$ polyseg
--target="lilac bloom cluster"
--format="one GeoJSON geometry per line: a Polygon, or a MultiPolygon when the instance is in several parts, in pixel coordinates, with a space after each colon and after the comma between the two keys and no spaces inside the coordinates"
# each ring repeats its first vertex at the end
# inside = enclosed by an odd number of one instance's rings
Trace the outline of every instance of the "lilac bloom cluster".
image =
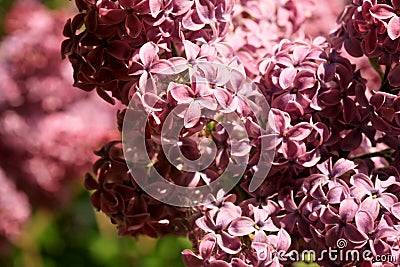
{"type": "Polygon", "coordinates": [[[262,61],[265,54],[269,53],[274,45],[284,38],[295,38],[304,35],[302,26],[307,17],[311,15],[314,5],[312,1],[305,0],[295,1],[246,0],[236,2],[232,20],[233,30],[225,37],[225,41],[231,45],[236,55],[245,67],[246,73],[249,77],[254,78],[259,76],[258,64],[262,61]]]}
{"type": "Polygon", "coordinates": [[[81,12],[73,18],[68,20],[64,28],[64,36],[68,38],[62,43],[62,55],[68,57],[74,69],[74,85],[84,90],[89,91],[95,89],[100,96],[107,101],[113,103],[113,97],[128,105],[129,95],[138,75],[144,79],[148,76],[170,67],[173,62],[166,60],[172,57],[184,55],[184,39],[196,45],[201,46],[203,51],[186,52],[186,59],[190,60],[202,54],[209,58],[210,53],[230,53],[231,51],[217,41],[225,36],[228,31],[233,7],[233,1],[209,0],[184,1],[180,0],[164,1],[160,0],[150,1],[143,0],[107,1],[77,0],[76,5],[81,12]],[[149,42],[157,43],[156,47],[150,44],[144,45],[149,42]]]}
{"type": "Polygon", "coordinates": [[[154,199],[144,192],[137,184],[130,174],[124,158],[120,142],[110,142],[104,146],[101,150],[95,153],[101,157],[94,165],[94,171],[97,175],[97,180],[87,173],[85,180],[85,188],[89,190],[95,190],[91,197],[91,204],[99,211],[101,211],[110,217],[112,223],[118,225],[118,233],[121,235],[128,235],[135,236],[139,234],[143,234],[155,238],[169,233],[176,235],[184,235],[190,230],[190,217],[191,213],[185,209],[166,205],[161,202],[154,199]]]}
{"type": "MultiPolygon", "coordinates": [[[[112,223],[117,225],[119,234],[135,236],[139,234],[158,237],[168,234],[188,235],[193,243],[193,250],[183,251],[183,261],[188,266],[282,266],[290,264],[290,257],[282,257],[282,252],[312,250],[320,252],[328,248],[337,248],[338,239],[345,239],[349,245],[341,250],[371,251],[372,256],[391,254],[399,261],[400,219],[400,181],[399,96],[394,94],[393,74],[395,53],[390,54],[390,65],[382,83],[382,89],[367,90],[366,82],[354,63],[338,50],[342,41],[347,49],[357,43],[365,46],[364,35],[351,35],[347,30],[355,26],[353,14],[370,14],[371,22],[386,26],[376,32],[378,41],[385,34],[393,35],[387,29],[397,15],[388,4],[363,1],[371,4],[371,11],[361,7],[361,0],[348,6],[341,17],[342,25],[331,44],[323,37],[307,38],[302,29],[312,7],[309,1],[221,1],[217,0],[171,1],[146,0],[138,1],[103,1],[75,0],[80,13],[65,24],[62,54],[69,59],[74,69],[74,85],[86,91],[95,90],[107,102],[119,101],[124,105],[117,115],[119,131],[123,129],[132,105],[142,108],[148,116],[143,126],[146,150],[151,166],[169,183],[191,188],[208,185],[217,180],[236,157],[249,156],[240,183],[229,192],[221,191],[212,204],[188,208],[174,206],[163,203],[162,199],[168,197],[158,183],[148,185],[159,190],[156,200],[140,187],[128,165],[122,141],[111,142],[95,153],[100,157],[92,168],[96,176],[87,174],[84,187],[94,191],[91,198],[93,207],[110,217],[112,223]],[[245,98],[256,91],[255,87],[245,87],[245,74],[257,81],[258,88],[271,109],[266,116],[274,127],[266,133],[245,98]],[[204,110],[235,114],[244,125],[249,143],[234,139],[224,126],[209,117],[202,117],[204,110]],[[211,140],[215,145],[215,159],[202,171],[186,171],[177,150],[187,159],[195,161],[212,150],[200,145],[211,140]],[[183,127],[165,149],[163,130],[174,128],[171,118],[183,121],[183,127]],[[256,191],[250,190],[252,177],[264,172],[266,177],[256,191]],[[376,18],[380,7],[395,14],[383,19],[376,18]],[[265,150],[274,150],[272,158],[264,157],[265,150]],[[169,79],[176,74],[180,74],[179,78],[169,79]]],[[[326,258],[318,261],[321,266],[372,266],[372,261],[365,259],[336,262],[326,258]]],[[[384,61],[388,53],[370,55],[384,61]]],[[[138,131],[127,129],[129,136],[138,137],[138,131]]],[[[385,262],[385,266],[397,266],[400,262],[385,262]]],[[[384,42],[397,50],[394,40],[384,42]]],[[[137,151],[128,151],[133,158],[137,151]]]]}
{"type": "Polygon", "coordinates": [[[183,251],[183,261],[188,266],[279,266],[279,260],[277,255],[277,251],[287,251],[291,245],[291,239],[288,232],[283,228],[279,226],[279,220],[278,216],[280,208],[276,200],[276,194],[264,198],[264,204],[259,204],[256,198],[251,198],[244,201],[239,205],[235,205],[236,195],[228,195],[221,199],[217,203],[203,207],[202,211],[203,215],[195,221],[195,226],[191,239],[194,245],[194,250],[199,253],[197,255],[190,250],[183,251]]]}
{"type": "MultiPolygon", "coordinates": [[[[396,0],[386,1],[355,0],[346,7],[338,19],[340,26],[331,33],[334,47],[338,49],[343,45],[347,52],[354,57],[358,57],[365,55],[369,58],[374,59],[380,65],[385,66],[386,70],[386,76],[391,87],[396,87],[400,85],[400,81],[398,77],[400,72],[400,67],[398,67],[399,57],[400,17],[399,19],[400,1],[396,0]]],[[[391,90],[389,87],[386,91],[391,90]]]]}
{"type": "MultiPolygon", "coordinates": [[[[63,25],[68,14],[61,12],[50,11],[41,4],[33,1],[15,2],[6,20],[7,34],[0,44],[0,144],[1,157],[0,167],[4,172],[4,177],[8,177],[24,195],[29,197],[29,205],[40,208],[58,208],[69,201],[71,182],[83,177],[86,170],[95,159],[91,152],[109,139],[115,138],[114,121],[115,109],[104,105],[99,99],[92,97],[72,87],[72,72],[70,66],[61,60],[58,47],[63,38],[61,32],[57,31],[63,25]]],[[[0,202],[1,209],[15,209],[15,216],[19,214],[17,206],[10,196],[10,202],[0,202]]],[[[2,220],[7,218],[6,212],[1,212],[2,220]]],[[[21,199],[21,205],[26,202],[21,199]]]]}
{"type": "MultiPolygon", "coordinates": [[[[309,246],[318,251],[330,248],[338,248],[338,239],[343,239],[348,241],[345,248],[339,247],[345,253],[349,250],[357,250],[361,252],[369,249],[372,257],[379,255],[392,255],[396,257],[399,253],[398,239],[400,235],[399,230],[398,204],[400,186],[397,172],[389,168],[384,171],[369,170],[358,167],[352,160],[340,159],[332,166],[331,158],[317,166],[319,173],[313,174],[302,180],[301,185],[303,193],[292,195],[290,200],[284,199],[283,205],[296,208],[297,215],[283,220],[286,225],[293,229],[294,218],[296,218],[299,227],[294,227],[294,231],[299,231],[309,246]]],[[[343,266],[352,266],[357,261],[353,259],[339,259],[335,264],[343,266]]],[[[372,266],[372,260],[363,259],[364,266],[372,266]]],[[[398,262],[394,261],[383,266],[396,266],[398,262]]],[[[333,263],[326,260],[321,265],[328,266],[333,263]]]]}
{"type": "MultiPolygon", "coordinates": [[[[194,187],[201,185],[208,185],[222,175],[233,157],[240,158],[252,151],[256,159],[260,148],[259,135],[260,126],[254,123],[255,119],[251,109],[243,96],[251,93],[252,87],[242,88],[245,77],[242,72],[234,70],[229,73],[224,73],[225,69],[202,64],[200,60],[197,64],[198,76],[191,81],[184,82],[172,81],[168,83],[168,87],[159,95],[152,89],[161,87],[162,81],[154,77],[148,80],[150,84],[144,88],[139,88],[132,97],[133,102],[147,110],[149,115],[146,125],[146,146],[147,152],[155,169],[168,181],[181,186],[194,187]],[[201,113],[203,109],[234,112],[244,121],[244,125],[248,130],[250,140],[249,144],[239,141],[236,145],[236,150],[232,152],[232,136],[228,135],[227,130],[211,118],[202,118],[201,113]],[[176,147],[188,160],[197,160],[201,154],[210,152],[200,150],[199,142],[211,140],[215,143],[216,155],[208,167],[202,171],[186,172],[180,168],[179,155],[175,155],[176,147]],[[177,140],[164,152],[162,144],[162,128],[168,123],[168,115],[176,111],[176,120],[183,120],[183,127],[177,140]],[[231,81],[223,80],[226,75],[231,77],[231,81]],[[235,93],[240,90],[240,94],[235,93]]],[[[168,233],[181,234],[186,234],[190,231],[191,225],[188,216],[198,216],[199,211],[170,206],[154,199],[141,189],[129,172],[120,143],[117,141],[106,144],[97,154],[101,157],[94,165],[94,171],[97,175],[97,181],[90,174],[86,178],[85,187],[89,190],[96,190],[92,197],[92,203],[95,208],[107,214],[113,223],[117,224],[121,235],[136,235],[140,233],[155,237],[162,236],[168,233]]],[[[123,119],[128,109],[120,111],[118,121],[119,127],[123,128],[123,119]]]]}

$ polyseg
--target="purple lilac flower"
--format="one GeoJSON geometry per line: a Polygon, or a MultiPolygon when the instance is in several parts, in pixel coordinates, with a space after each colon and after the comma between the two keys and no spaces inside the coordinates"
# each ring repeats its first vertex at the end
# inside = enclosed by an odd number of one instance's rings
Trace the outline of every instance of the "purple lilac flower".
{"type": "Polygon", "coordinates": [[[385,192],[388,187],[395,185],[399,186],[400,185],[392,175],[388,180],[382,181],[377,177],[375,177],[375,184],[372,183],[372,179],[364,174],[357,174],[352,177],[351,183],[353,184],[352,190],[352,194],[359,199],[363,199],[362,205],[363,209],[368,210],[374,219],[378,216],[379,212],[382,208],[390,212],[391,207],[399,200],[396,196],[390,193],[385,192]],[[364,199],[365,195],[367,197],[364,199]]]}

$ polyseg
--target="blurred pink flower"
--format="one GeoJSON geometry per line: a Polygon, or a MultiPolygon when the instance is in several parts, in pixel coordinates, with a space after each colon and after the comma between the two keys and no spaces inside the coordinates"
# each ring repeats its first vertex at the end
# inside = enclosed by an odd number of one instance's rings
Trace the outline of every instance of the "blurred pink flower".
{"type": "Polygon", "coordinates": [[[69,199],[69,183],[83,177],[94,160],[93,150],[98,149],[101,143],[113,138],[115,114],[116,109],[105,105],[100,99],[73,88],[72,70],[67,62],[62,62],[59,48],[62,38],[61,29],[67,14],[48,10],[40,4],[33,1],[16,2],[8,17],[6,25],[10,26],[9,33],[0,44],[0,145],[1,157],[0,166],[9,178],[13,180],[19,189],[26,192],[32,204],[47,207],[57,207],[69,199]]]}
{"type": "Polygon", "coordinates": [[[337,0],[333,1],[327,0],[313,0],[314,5],[315,5],[308,18],[303,25],[305,34],[310,36],[314,38],[319,36],[329,37],[329,32],[333,30],[336,26],[336,22],[337,18],[344,8],[346,4],[347,0],[337,0]]]}
{"type": "Polygon", "coordinates": [[[27,196],[22,192],[17,190],[15,184],[5,174],[1,168],[0,170],[0,181],[1,185],[0,190],[0,235],[6,238],[10,241],[16,241],[20,234],[24,223],[28,221],[31,211],[27,196]]]}

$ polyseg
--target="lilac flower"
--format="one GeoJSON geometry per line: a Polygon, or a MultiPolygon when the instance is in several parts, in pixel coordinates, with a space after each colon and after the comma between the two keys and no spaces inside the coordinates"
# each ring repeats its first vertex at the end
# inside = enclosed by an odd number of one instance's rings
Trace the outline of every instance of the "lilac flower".
{"type": "Polygon", "coordinates": [[[351,242],[357,245],[365,241],[364,235],[357,229],[353,223],[353,221],[360,207],[355,198],[345,198],[341,203],[338,211],[333,210],[330,205],[324,210],[321,216],[321,221],[327,225],[327,230],[325,238],[328,245],[332,245],[336,244],[338,237],[344,237],[351,242]]]}
{"type": "MultiPolygon", "coordinates": [[[[187,105],[187,109],[184,115],[184,124],[186,128],[190,128],[196,125],[199,121],[201,117],[201,108],[204,107],[210,110],[214,110],[217,108],[217,104],[216,100],[212,96],[212,92],[207,84],[201,81],[194,80],[191,87],[185,85],[181,85],[173,83],[170,84],[168,90],[173,98],[180,103],[187,105]]],[[[183,108],[186,106],[180,106],[183,108]]]]}
{"type": "Polygon", "coordinates": [[[234,236],[243,236],[255,233],[253,241],[255,242],[259,242],[263,243],[267,242],[267,236],[265,231],[272,232],[279,231],[279,228],[275,226],[271,218],[269,212],[261,208],[254,207],[252,209],[254,220],[248,217],[241,217],[234,219],[228,229],[229,233],[234,236]]]}
{"type": "Polygon", "coordinates": [[[308,1],[284,1],[253,0],[249,1],[242,1],[234,7],[233,24],[233,32],[229,34],[224,38],[233,46],[235,53],[244,65],[247,75],[252,78],[258,77],[260,74],[258,70],[259,65],[263,59],[264,55],[271,52],[274,45],[284,38],[295,38],[302,35],[301,25],[306,19],[305,14],[309,12],[312,8],[312,4],[308,1]]]}
{"type": "Polygon", "coordinates": [[[110,5],[109,3],[107,7],[101,7],[100,5],[99,12],[99,17],[98,19],[100,23],[107,24],[112,24],[110,25],[122,23],[125,27],[126,32],[130,37],[135,38],[141,33],[143,26],[143,22],[139,18],[137,14],[143,12],[144,5],[144,1],[135,5],[133,1],[119,1],[119,5],[123,8],[119,9],[116,5],[110,5]]]}
{"type": "Polygon", "coordinates": [[[391,212],[399,221],[400,219],[400,205],[399,203],[395,203],[391,208],[391,212]]]}
{"type": "Polygon", "coordinates": [[[205,209],[218,211],[220,209],[226,209],[224,208],[231,209],[235,209],[233,204],[236,200],[237,196],[234,194],[230,194],[226,195],[225,191],[221,189],[222,190],[219,190],[216,196],[210,195],[209,198],[212,202],[204,207],[207,208],[205,209]]]}
{"type": "Polygon", "coordinates": [[[400,135],[400,126],[398,122],[400,121],[400,97],[390,94],[382,92],[378,92],[369,99],[371,107],[373,107],[373,112],[371,112],[370,117],[372,125],[377,129],[384,132],[389,135],[400,135]]]}
{"type": "Polygon", "coordinates": [[[292,189],[289,194],[285,194],[284,196],[280,197],[280,203],[288,213],[281,219],[280,224],[290,233],[294,233],[294,229],[298,229],[304,238],[311,238],[309,227],[310,222],[305,213],[304,214],[305,205],[307,205],[307,201],[309,201],[307,197],[303,197],[299,204],[296,204],[294,198],[292,189]]]}
{"type": "Polygon", "coordinates": [[[381,220],[379,222],[375,227],[375,221],[369,213],[365,211],[359,211],[355,218],[357,228],[366,236],[366,240],[371,248],[374,256],[379,255],[383,255],[388,250],[388,245],[385,241],[386,238],[396,235],[398,232],[388,225],[386,216],[382,216],[381,220]]]}
{"type": "Polygon", "coordinates": [[[248,215],[252,214],[252,208],[261,208],[266,211],[271,215],[269,216],[274,216],[280,212],[281,208],[272,198],[273,198],[277,195],[276,188],[274,188],[274,184],[268,181],[261,184],[259,188],[258,188],[253,192],[249,192],[247,183],[244,183],[240,186],[252,197],[242,201],[241,206],[244,214],[248,215]]]}
{"type": "Polygon", "coordinates": [[[316,166],[321,173],[316,174],[312,174],[307,180],[307,186],[306,190],[314,191],[313,186],[319,184],[323,185],[328,184],[328,189],[338,185],[342,185],[347,186],[339,177],[349,172],[354,171],[357,165],[352,162],[352,161],[344,159],[339,159],[332,167],[332,158],[330,158],[325,161],[321,163],[316,165],[316,166]]]}
{"type": "Polygon", "coordinates": [[[394,195],[386,191],[388,187],[394,184],[398,184],[394,177],[390,177],[387,181],[380,181],[379,177],[375,177],[375,182],[373,183],[371,178],[364,174],[360,173],[353,176],[351,182],[353,186],[351,189],[352,194],[357,198],[362,199],[366,196],[368,197],[363,200],[362,207],[371,213],[374,219],[378,216],[378,213],[380,209],[380,205],[390,212],[391,207],[397,202],[398,202],[398,198],[394,195]]]}
{"type": "Polygon", "coordinates": [[[211,235],[207,235],[200,241],[199,248],[200,256],[195,255],[192,251],[187,249],[182,252],[183,260],[186,266],[193,267],[207,266],[222,267],[229,267],[229,264],[222,260],[218,260],[218,256],[216,257],[214,252],[216,243],[216,237],[211,235]]]}
{"type": "MultiPolygon", "coordinates": [[[[353,4],[347,6],[342,16],[338,17],[341,25],[336,31],[332,32],[334,47],[339,48],[344,44],[345,49],[353,56],[359,57],[364,54],[371,58],[377,58],[380,65],[384,65],[390,70],[393,66],[393,70],[398,69],[391,63],[397,63],[399,59],[398,52],[398,45],[400,33],[399,18],[398,13],[400,5],[397,0],[382,2],[362,0],[364,1],[353,1],[353,4]]],[[[397,73],[397,70],[391,73],[389,80],[390,85],[395,86],[398,84],[398,80],[394,74],[397,73]]]]}
{"type": "Polygon", "coordinates": [[[274,129],[277,133],[277,139],[276,141],[282,152],[285,153],[288,151],[288,147],[293,145],[290,145],[297,142],[295,141],[302,141],[311,133],[312,127],[309,123],[301,123],[291,127],[290,122],[291,120],[289,114],[281,111],[277,109],[271,109],[271,118],[273,121],[274,129]]]}
{"type": "Polygon", "coordinates": [[[319,82],[316,78],[316,74],[318,67],[324,60],[322,56],[324,53],[323,49],[324,44],[319,44],[320,41],[316,39],[314,44],[299,41],[295,42],[291,42],[287,40],[282,40],[275,48],[275,50],[271,57],[263,61],[260,65],[260,70],[264,77],[259,81],[271,90],[264,93],[271,102],[271,107],[278,108],[290,113],[294,112],[301,115],[310,112],[310,107],[312,100],[315,96],[319,86],[319,82]]]}
{"type": "Polygon", "coordinates": [[[195,2],[195,8],[186,14],[182,21],[182,25],[187,29],[192,31],[196,31],[201,29],[202,28],[207,24],[214,19],[215,15],[215,7],[211,1],[206,1],[208,0],[203,1],[197,0],[195,2]]]}
{"type": "Polygon", "coordinates": [[[239,217],[240,213],[235,210],[227,209],[223,209],[218,212],[215,215],[207,211],[204,216],[196,220],[196,224],[199,228],[208,233],[208,235],[215,237],[215,241],[221,249],[227,253],[231,254],[235,254],[239,252],[241,247],[241,243],[239,238],[230,234],[226,231],[229,225],[234,219],[239,217]]]}
{"type": "Polygon", "coordinates": [[[144,86],[146,86],[149,78],[154,83],[153,79],[151,74],[161,73],[169,69],[173,69],[173,64],[167,60],[159,59],[158,56],[159,49],[157,45],[151,42],[145,44],[140,48],[139,53],[140,62],[135,62],[131,66],[130,70],[130,74],[135,75],[140,75],[139,82],[139,86],[142,90],[144,86]]]}

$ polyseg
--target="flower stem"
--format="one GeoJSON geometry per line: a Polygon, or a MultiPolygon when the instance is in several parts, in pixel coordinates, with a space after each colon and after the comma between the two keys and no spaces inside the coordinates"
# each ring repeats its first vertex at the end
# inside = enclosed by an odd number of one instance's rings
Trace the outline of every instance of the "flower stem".
{"type": "Polygon", "coordinates": [[[391,158],[391,149],[389,148],[390,149],[385,149],[380,151],[374,152],[369,153],[361,154],[351,157],[352,160],[357,159],[366,159],[374,157],[384,157],[385,159],[389,161],[391,158]]]}

